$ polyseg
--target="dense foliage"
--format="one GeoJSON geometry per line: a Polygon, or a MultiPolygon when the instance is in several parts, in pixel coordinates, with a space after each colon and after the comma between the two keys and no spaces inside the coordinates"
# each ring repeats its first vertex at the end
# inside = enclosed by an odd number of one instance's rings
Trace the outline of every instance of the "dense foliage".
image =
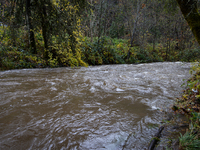
{"type": "MultiPolygon", "coordinates": [[[[79,39],[79,43],[75,46],[79,49],[79,53],[74,56],[73,53],[68,52],[66,49],[62,49],[64,46],[61,44],[56,44],[51,48],[54,53],[54,57],[52,53],[49,53],[49,59],[44,59],[43,55],[42,50],[36,54],[32,54],[29,50],[25,50],[20,44],[20,47],[8,45],[9,44],[9,40],[2,44],[3,45],[0,49],[0,59],[1,63],[0,66],[2,70],[12,69],[27,68],[49,67],[68,66],[78,66],[82,65],[83,66],[92,65],[113,64],[136,63],[161,62],[166,60],[166,52],[163,48],[163,45],[161,44],[156,45],[155,49],[153,50],[152,46],[149,44],[142,48],[138,47],[128,47],[128,40],[114,38],[114,39],[107,37],[103,37],[98,41],[95,37],[93,42],[89,41],[92,39],[86,37],[82,37],[84,38],[79,39]],[[131,54],[128,59],[127,56],[129,49],[131,54]]],[[[200,50],[193,48],[195,49],[186,49],[182,51],[174,50],[168,57],[168,61],[194,61],[199,58],[200,54],[200,50]]],[[[37,46],[41,48],[43,47],[36,38],[37,46]]],[[[18,37],[17,41],[21,39],[23,37],[18,37]]],[[[42,38],[41,35],[36,35],[40,38],[42,38]]]]}
{"type": "Polygon", "coordinates": [[[21,68],[44,67],[71,66],[80,66],[110,64],[133,63],[164,61],[194,61],[198,59],[200,52],[194,38],[177,5],[176,1],[169,0],[164,2],[156,0],[151,1],[137,0],[127,0],[123,1],[117,0],[108,0],[104,1],[98,0],[83,0],[79,1],[73,0],[48,0],[40,1],[24,0],[14,1],[2,0],[0,4],[0,11],[1,15],[0,24],[0,36],[1,40],[0,45],[0,66],[1,70],[21,68]]]}

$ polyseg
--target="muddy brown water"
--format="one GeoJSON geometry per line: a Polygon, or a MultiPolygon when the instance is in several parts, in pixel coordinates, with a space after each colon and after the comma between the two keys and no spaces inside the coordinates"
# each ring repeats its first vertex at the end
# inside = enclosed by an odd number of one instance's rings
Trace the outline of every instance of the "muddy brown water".
{"type": "Polygon", "coordinates": [[[131,149],[135,150],[146,149],[150,140],[157,130],[163,117],[160,109],[164,110],[172,104],[175,97],[179,95],[182,89],[181,86],[183,79],[187,79],[189,75],[190,64],[178,62],[165,62],[163,63],[156,63],[132,65],[111,65],[75,68],[33,69],[28,69],[5,71],[0,72],[0,149],[8,149],[19,150],[28,149],[33,150],[37,149],[88,150],[114,150],[131,149]]]}

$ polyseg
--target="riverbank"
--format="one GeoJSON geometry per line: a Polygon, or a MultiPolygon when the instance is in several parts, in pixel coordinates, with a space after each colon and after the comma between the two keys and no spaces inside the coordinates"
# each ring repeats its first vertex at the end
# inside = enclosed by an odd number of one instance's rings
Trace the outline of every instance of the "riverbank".
{"type": "Polygon", "coordinates": [[[163,132],[162,131],[162,136],[159,143],[155,149],[158,150],[172,149],[175,150],[186,150],[184,149],[191,150],[195,150],[200,149],[200,65],[198,64],[193,66],[190,72],[192,76],[187,82],[186,88],[183,92],[181,97],[177,98],[175,103],[172,107],[167,114],[166,120],[165,120],[164,124],[165,128],[163,132]]]}

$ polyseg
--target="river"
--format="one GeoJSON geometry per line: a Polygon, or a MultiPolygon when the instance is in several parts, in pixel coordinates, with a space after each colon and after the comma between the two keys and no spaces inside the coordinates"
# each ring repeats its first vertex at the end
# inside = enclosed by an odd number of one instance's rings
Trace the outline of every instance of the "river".
{"type": "Polygon", "coordinates": [[[178,62],[165,62],[161,63],[138,64],[116,65],[109,65],[74,68],[57,68],[35,69],[25,69],[5,71],[0,71],[0,149],[27,150],[43,149],[82,150],[131,150],[143,150],[147,148],[152,137],[158,129],[163,116],[162,110],[166,110],[174,101],[174,97],[179,96],[182,89],[181,85],[184,79],[189,79],[189,74],[190,64],[178,62]]]}

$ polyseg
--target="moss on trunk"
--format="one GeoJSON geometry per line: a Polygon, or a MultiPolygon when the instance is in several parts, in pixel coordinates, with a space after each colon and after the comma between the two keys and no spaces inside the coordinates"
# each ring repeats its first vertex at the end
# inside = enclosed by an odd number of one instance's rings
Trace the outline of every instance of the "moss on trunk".
{"type": "Polygon", "coordinates": [[[188,23],[188,24],[190,27],[196,39],[200,46],[200,15],[198,11],[197,4],[197,0],[176,0],[178,3],[182,13],[185,19],[188,23]]]}

